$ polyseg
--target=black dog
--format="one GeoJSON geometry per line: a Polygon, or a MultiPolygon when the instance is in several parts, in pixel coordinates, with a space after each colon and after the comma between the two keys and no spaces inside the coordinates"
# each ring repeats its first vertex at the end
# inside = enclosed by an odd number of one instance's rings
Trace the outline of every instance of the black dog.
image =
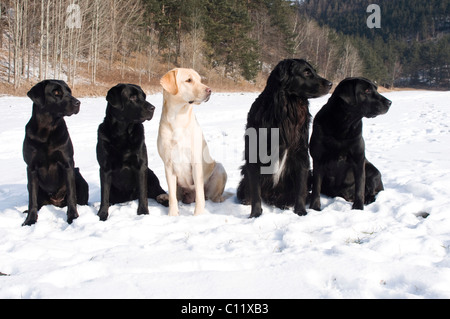
{"type": "Polygon", "coordinates": [[[310,149],[313,160],[313,189],[310,208],[320,211],[320,193],[333,197],[342,197],[348,201],[354,202],[353,209],[364,210],[364,205],[374,202],[377,194],[384,189],[380,172],[365,158],[365,144],[362,134],[362,117],[371,118],[387,113],[393,103],[377,92],[377,87],[369,80],[362,78],[348,78],[340,83],[326,105],[319,112],[314,119],[313,131],[310,143],[310,149]]]}
{"type": "Polygon", "coordinates": [[[64,117],[73,115],[78,113],[80,109],[80,102],[73,97],[70,89],[64,81],[46,80],[36,85],[28,92],[28,96],[33,102],[32,116],[26,127],[26,134],[23,147],[23,156],[27,166],[29,201],[28,215],[22,226],[30,226],[36,223],[38,218],[38,212],[43,205],[53,205],[61,208],[67,206],[67,220],[70,225],[74,219],[78,218],[77,205],[88,205],[89,188],[87,183],[80,174],[79,169],[74,166],[74,154],[73,145],[68,132],[64,117]]]}
{"type": "Polygon", "coordinates": [[[245,164],[242,168],[243,178],[238,188],[237,195],[238,200],[243,204],[252,206],[251,218],[259,217],[262,213],[261,200],[282,209],[293,206],[296,214],[301,215],[307,215],[305,206],[308,193],[308,181],[310,165],[308,146],[310,118],[308,99],[322,96],[328,93],[332,87],[332,83],[318,76],[313,67],[304,60],[291,59],[280,62],[269,77],[266,88],[253,104],[248,115],[245,154],[245,164]],[[267,159],[269,151],[273,162],[267,159]],[[267,167],[268,162],[272,167],[267,167]]]}
{"type": "Polygon", "coordinates": [[[108,104],[104,121],[99,127],[98,133],[97,156],[100,167],[101,189],[101,205],[98,215],[103,222],[107,219],[110,204],[117,204],[139,199],[138,215],[149,214],[147,198],[151,198],[168,207],[168,197],[165,191],[161,188],[160,183],[154,172],[148,168],[148,161],[143,122],[148,121],[152,119],[155,107],[146,101],[146,95],[139,86],[128,84],[120,84],[108,91],[107,98],[108,104]]]}

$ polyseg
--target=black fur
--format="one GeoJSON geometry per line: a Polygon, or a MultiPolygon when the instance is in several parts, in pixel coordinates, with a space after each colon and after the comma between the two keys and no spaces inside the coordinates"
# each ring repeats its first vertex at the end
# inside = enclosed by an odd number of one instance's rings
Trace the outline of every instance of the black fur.
{"type": "Polygon", "coordinates": [[[108,92],[107,99],[108,103],[104,122],[99,126],[98,133],[97,156],[100,167],[101,191],[101,205],[98,215],[100,220],[105,221],[108,217],[108,212],[110,204],[122,203],[139,199],[138,214],[149,214],[147,198],[153,198],[165,206],[169,206],[166,198],[161,197],[167,193],[161,188],[159,180],[152,170],[148,169],[148,161],[143,122],[148,121],[152,119],[155,107],[146,101],[146,95],[139,86],[128,84],[119,84],[108,92]]]}
{"type": "Polygon", "coordinates": [[[365,158],[365,144],[362,134],[362,117],[372,118],[387,113],[392,103],[377,92],[377,87],[369,80],[362,78],[348,78],[340,83],[327,103],[318,113],[315,117],[310,145],[310,150],[313,161],[314,174],[313,181],[313,189],[310,208],[320,211],[320,193],[333,197],[342,197],[348,201],[354,202],[353,209],[364,210],[364,205],[374,202],[377,194],[384,189],[380,171],[365,158]]]}
{"type": "Polygon", "coordinates": [[[261,199],[268,204],[284,209],[295,205],[294,210],[298,215],[306,215],[305,205],[308,192],[308,180],[310,165],[308,150],[309,128],[311,118],[308,99],[322,96],[328,93],[331,88],[332,83],[320,77],[309,63],[303,60],[291,59],[280,62],[270,75],[265,89],[252,106],[248,116],[247,129],[256,129],[257,135],[257,141],[250,141],[249,137],[246,138],[245,157],[246,162],[242,169],[243,178],[238,188],[237,195],[238,200],[243,204],[252,206],[251,218],[258,217],[262,214],[261,199]],[[261,142],[270,153],[273,141],[269,130],[267,139],[260,134],[259,128],[279,128],[279,146],[278,153],[281,162],[287,151],[284,168],[277,183],[274,182],[274,174],[261,174],[261,168],[266,166],[258,155],[257,162],[252,163],[250,149],[256,149],[259,155],[261,142]],[[257,145],[249,145],[256,142],[257,145]]]}
{"type": "Polygon", "coordinates": [[[38,211],[45,205],[52,205],[63,208],[68,205],[67,220],[70,225],[74,219],[78,218],[77,205],[87,205],[89,193],[88,185],[81,175],[79,169],[75,167],[73,158],[74,154],[73,146],[64,118],[78,113],[80,109],[80,101],[74,98],[70,89],[64,81],[46,80],[36,85],[28,92],[28,96],[33,102],[32,116],[26,127],[26,134],[23,146],[23,156],[27,166],[29,205],[28,214],[23,226],[30,226],[36,223],[38,218],[38,211]]]}

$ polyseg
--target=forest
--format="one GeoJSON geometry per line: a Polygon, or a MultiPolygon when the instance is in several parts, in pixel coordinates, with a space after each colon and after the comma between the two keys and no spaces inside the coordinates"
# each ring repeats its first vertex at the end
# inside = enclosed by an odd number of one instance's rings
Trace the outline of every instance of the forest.
{"type": "Polygon", "coordinates": [[[365,76],[387,87],[419,87],[448,89],[450,85],[449,55],[450,25],[449,0],[414,1],[410,0],[393,1],[377,0],[381,8],[382,25],[381,29],[370,29],[366,26],[368,1],[356,0],[342,1],[322,0],[287,1],[283,0],[36,0],[1,0],[0,9],[0,93],[21,94],[34,83],[45,78],[63,79],[87,95],[96,95],[100,88],[106,88],[119,82],[137,83],[148,90],[159,90],[159,77],[173,67],[187,67],[196,69],[213,88],[221,90],[260,90],[264,85],[269,73],[280,60],[287,58],[304,58],[311,62],[322,75],[336,82],[350,76],[365,76]]]}
{"type": "Polygon", "coordinates": [[[305,0],[300,9],[305,15],[316,20],[320,25],[329,27],[352,38],[352,43],[358,50],[363,61],[364,74],[385,86],[416,87],[421,88],[450,89],[450,0],[431,0],[427,1],[413,0],[382,0],[372,1],[350,0],[343,1],[323,0],[305,0]],[[365,20],[361,18],[361,12],[365,11],[369,3],[377,3],[381,10],[381,28],[368,28],[365,20]]]}

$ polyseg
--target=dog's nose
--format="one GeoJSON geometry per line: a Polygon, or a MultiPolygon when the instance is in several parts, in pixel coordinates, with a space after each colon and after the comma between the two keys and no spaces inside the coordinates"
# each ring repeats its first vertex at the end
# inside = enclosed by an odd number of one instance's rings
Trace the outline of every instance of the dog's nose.
{"type": "Polygon", "coordinates": [[[388,100],[386,100],[386,102],[385,102],[387,107],[391,107],[392,105],[392,101],[388,100]]]}
{"type": "Polygon", "coordinates": [[[207,87],[209,88],[206,88],[206,92],[209,94],[213,93],[212,92],[211,88],[207,87]]]}
{"type": "Polygon", "coordinates": [[[333,83],[329,81],[327,81],[326,84],[327,87],[331,88],[333,85],[333,83]]]}
{"type": "Polygon", "coordinates": [[[73,105],[76,107],[80,107],[81,103],[79,100],[75,99],[73,102],[73,105]]]}

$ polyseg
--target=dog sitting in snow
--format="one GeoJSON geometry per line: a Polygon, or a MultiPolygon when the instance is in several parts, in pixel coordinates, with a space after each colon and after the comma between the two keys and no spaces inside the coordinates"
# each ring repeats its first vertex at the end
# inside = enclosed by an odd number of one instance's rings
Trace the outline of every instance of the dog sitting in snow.
{"type": "Polygon", "coordinates": [[[348,78],[340,83],[326,105],[319,111],[314,120],[312,137],[310,143],[310,152],[313,159],[313,187],[310,207],[315,210],[321,210],[320,193],[333,197],[341,197],[353,203],[353,209],[364,210],[364,205],[374,202],[377,194],[384,189],[380,173],[377,168],[366,159],[365,152],[365,143],[362,135],[363,117],[372,118],[387,113],[393,103],[378,93],[376,85],[364,78],[348,78]]]}
{"type": "Polygon", "coordinates": [[[169,216],[179,216],[178,199],[188,204],[196,202],[194,215],[204,214],[205,198],[215,202],[224,202],[223,194],[227,179],[227,174],[222,164],[216,162],[211,158],[207,144],[193,111],[193,105],[198,105],[209,100],[212,92],[210,88],[203,84],[200,76],[196,71],[189,69],[173,69],[161,78],[164,100],[158,138],[158,151],[164,163],[167,182],[169,189],[169,216]]]}
{"type": "Polygon", "coordinates": [[[78,113],[80,109],[80,101],[73,97],[70,89],[65,82],[56,80],[46,80],[36,85],[28,92],[28,96],[33,102],[32,116],[26,127],[26,134],[23,146],[23,156],[27,166],[29,201],[28,215],[22,226],[30,226],[36,223],[38,218],[38,211],[45,205],[53,205],[57,207],[67,207],[67,221],[70,225],[78,216],[77,205],[88,205],[89,188],[87,183],[74,163],[74,148],[64,118],[78,113]]]}
{"type": "Polygon", "coordinates": [[[154,199],[162,205],[167,206],[167,195],[160,185],[159,180],[152,170],[148,169],[148,161],[143,122],[151,120],[154,113],[155,107],[146,101],[146,95],[139,86],[128,84],[119,84],[109,91],[106,98],[108,102],[104,122],[99,126],[98,133],[97,157],[100,167],[101,189],[101,206],[97,216],[104,222],[108,217],[109,204],[117,204],[139,199],[138,215],[149,214],[148,203],[148,198],[154,199]]]}
{"type": "Polygon", "coordinates": [[[308,151],[308,147],[310,120],[309,103],[308,99],[322,96],[328,93],[332,87],[332,83],[318,75],[312,66],[304,60],[294,59],[289,59],[280,62],[269,76],[266,87],[262,93],[253,104],[248,115],[247,132],[253,131],[256,137],[251,140],[249,135],[246,136],[245,155],[245,164],[242,168],[243,177],[238,187],[237,198],[243,204],[252,206],[250,218],[259,217],[262,213],[261,201],[282,209],[293,206],[296,214],[302,216],[307,214],[305,205],[307,200],[310,163],[308,151]],[[262,149],[266,151],[271,150],[271,156],[277,155],[278,159],[274,164],[274,169],[266,173],[262,171],[267,167],[267,163],[262,156],[262,149]],[[267,130],[279,130],[279,136],[268,134],[264,137],[263,132],[267,130]]]}

